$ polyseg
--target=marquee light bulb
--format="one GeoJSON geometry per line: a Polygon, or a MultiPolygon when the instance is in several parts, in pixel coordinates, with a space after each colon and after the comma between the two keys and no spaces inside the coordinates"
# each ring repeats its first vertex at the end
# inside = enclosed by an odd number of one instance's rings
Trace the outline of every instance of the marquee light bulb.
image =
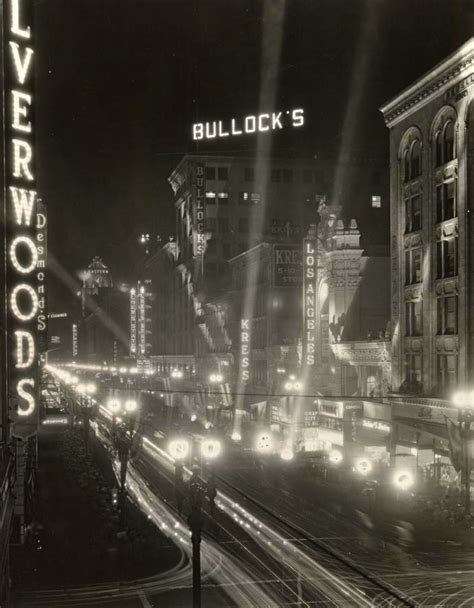
{"type": "Polygon", "coordinates": [[[11,308],[15,316],[20,320],[26,322],[32,320],[35,316],[38,310],[39,304],[37,295],[34,289],[30,285],[23,283],[16,285],[11,294],[10,299],[11,308]],[[30,312],[27,314],[23,314],[20,310],[17,303],[17,298],[18,294],[23,291],[30,295],[32,304],[30,312]]]}
{"type": "Polygon", "coordinates": [[[23,236],[17,236],[12,242],[10,248],[10,258],[13,265],[17,271],[23,274],[27,274],[31,272],[35,269],[37,265],[38,257],[37,249],[33,241],[29,237],[23,236]],[[29,248],[31,255],[31,261],[28,266],[24,266],[19,263],[16,253],[16,249],[19,244],[25,244],[29,248]]]}

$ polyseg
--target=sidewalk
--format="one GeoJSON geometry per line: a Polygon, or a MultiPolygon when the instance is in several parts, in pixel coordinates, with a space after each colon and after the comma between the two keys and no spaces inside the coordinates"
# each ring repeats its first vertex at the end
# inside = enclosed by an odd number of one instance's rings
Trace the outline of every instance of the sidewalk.
{"type": "Polygon", "coordinates": [[[116,481],[108,458],[101,446],[91,440],[90,455],[86,456],[81,429],[57,429],[40,434],[39,440],[39,461],[35,523],[30,527],[27,544],[14,548],[12,558],[12,578],[14,587],[21,589],[36,587],[57,587],[142,578],[167,570],[177,563],[180,555],[178,549],[151,524],[134,505],[127,501],[125,520],[127,527],[126,534],[119,535],[118,514],[112,503],[112,488],[116,487],[116,481]]]}

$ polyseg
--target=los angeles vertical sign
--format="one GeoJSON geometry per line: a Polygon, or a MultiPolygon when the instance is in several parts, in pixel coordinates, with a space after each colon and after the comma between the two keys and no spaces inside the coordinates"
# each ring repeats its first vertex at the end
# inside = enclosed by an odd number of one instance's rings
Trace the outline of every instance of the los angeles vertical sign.
{"type": "Polygon", "coordinates": [[[6,312],[7,334],[7,390],[11,416],[13,420],[13,435],[24,439],[36,433],[38,417],[38,354],[37,333],[38,315],[44,296],[44,268],[38,264],[37,231],[37,201],[34,144],[34,67],[33,0],[4,0],[3,7],[4,117],[5,158],[4,171],[4,206],[6,249],[6,312]]]}

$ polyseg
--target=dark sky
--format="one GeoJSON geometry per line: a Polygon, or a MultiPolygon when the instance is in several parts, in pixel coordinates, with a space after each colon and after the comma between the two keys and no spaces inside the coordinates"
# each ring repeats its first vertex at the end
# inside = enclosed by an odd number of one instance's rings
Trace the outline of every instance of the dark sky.
{"type": "MultiPolygon", "coordinates": [[[[86,265],[95,253],[104,257],[117,278],[128,278],[139,232],[143,230],[161,232],[165,239],[173,230],[172,192],[165,179],[184,153],[194,151],[191,139],[191,125],[195,120],[223,119],[257,113],[260,93],[262,32],[271,32],[272,23],[264,18],[264,3],[254,0],[36,0],[37,93],[36,97],[38,188],[49,209],[49,250],[71,273],[86,265]]],[[[275,108],[304,107],[307,121],[303,131],[273,137],[273,153],[293,149],[307,156],[338,150],[349,122],[355,126],[351,146],[382,155],[387,154],[388,138],[378,107],[474,34],[474,1],[456,0],[287,0],[278,87],[275,108]]],[[[250,135],[237,143],[252,153],[256,142],[250,135]]],[[[227,150],[216,141],[205,150],[212,153],[227,150]]],[[[237,142],[228,138],[227,151],[231,151],[237,142]]]]}

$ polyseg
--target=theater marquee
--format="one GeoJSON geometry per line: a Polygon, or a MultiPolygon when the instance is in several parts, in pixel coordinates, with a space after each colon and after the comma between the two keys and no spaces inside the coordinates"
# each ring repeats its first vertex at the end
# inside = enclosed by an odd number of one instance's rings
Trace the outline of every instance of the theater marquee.
{"type": "Polygon", "coordinates": [[[37,225],[37,201],[34,146],[34,69],[33,4],[32,0],[6,0],[3,4],[3,59],[4,81],[4,132],[5,150],[3,202],[4,206],[6,249],[5,271],[6,281],[6,300],[7,394],[11,417],[13,421],[12,433],[15,437],[26,439],[37,432],[38,418],[38,326],[43,317],[38,318],[40,311],[44,316],[44,271],[37,266],[39,257],[44,260],[43,241],[39,249],[41,229],[37,225]]]}

